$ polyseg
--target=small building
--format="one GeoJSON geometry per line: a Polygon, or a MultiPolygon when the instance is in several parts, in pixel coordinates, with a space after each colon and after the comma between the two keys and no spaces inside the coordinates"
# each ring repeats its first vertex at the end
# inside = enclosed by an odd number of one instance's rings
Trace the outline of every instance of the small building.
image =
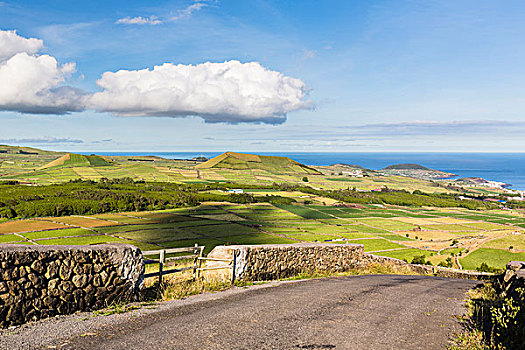
{"type": "Polygon", "coordinates": [[[244,193],[243,189],[231,189],[227,192],[230,193],[236,194],[240,194],[244,193]]]}

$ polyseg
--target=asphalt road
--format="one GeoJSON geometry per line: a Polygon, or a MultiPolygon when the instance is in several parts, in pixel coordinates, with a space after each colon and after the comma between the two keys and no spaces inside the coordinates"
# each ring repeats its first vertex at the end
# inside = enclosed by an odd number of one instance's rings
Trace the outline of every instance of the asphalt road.
{"type": "Polygon", "coordinates": [[[456,317],[464,312],[463,303],[466,291],[479,283],[474,281],[414,276],[368,275],[303,281],[294,283],[283,283],[267,288],[255,288],[233,293],[215,294],[213,299],[205,299],[190,303],[174,304],[168,308],[135,317],[129,317],[123,322],[108,323],[93,331],[68,337],[67,341],[58,338],[49,340],[42,348],[81,349],[326,349],[444,349],[451,334],[461,328],[456,317]]]}

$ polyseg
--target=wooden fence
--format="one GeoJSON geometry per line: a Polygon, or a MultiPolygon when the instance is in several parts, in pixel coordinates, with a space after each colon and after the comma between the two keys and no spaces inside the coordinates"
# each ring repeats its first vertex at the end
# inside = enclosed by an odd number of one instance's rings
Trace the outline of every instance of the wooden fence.
{"type": "Polygon", "coordinates": [[[159,276],[159,283],[162,283],[162,278],[164,275],[191,270],[193,270],[193,278],[194,280],[200,277],[200,272],[203,271],[225,269],[231,269],[232,273],[231,282],[235,281],[236,256],[234,255],[233,259],[229,259],[209,258],[203,257],[204,246],[200,246],[196,243],[195,246],[149,251],[144,251],[143,256],[159,255],[159,259],[144,259],[145,264],[158,264],[158,271],[147,273],[143,276],[146,278],[159,276]],[[164,268],[167,262],[185,260],[189,260],[193,258],[193,265],[165,270],[164,268]],[[224,262],[228,263],[227,265],[210,267],[202,267],[202,261],[209,261],[224,262]],[[166,257],[167,254],[179,253],[183,253],[188,251],[190,254],[171,257],[166,257]]]}

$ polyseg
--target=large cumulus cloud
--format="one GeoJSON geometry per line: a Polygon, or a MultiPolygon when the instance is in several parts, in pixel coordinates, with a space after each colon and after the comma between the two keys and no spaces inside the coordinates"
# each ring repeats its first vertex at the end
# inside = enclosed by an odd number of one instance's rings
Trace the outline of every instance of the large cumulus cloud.
{"type": "Polygon", "coordinates": [[[285,121],[287,113],[298,110],[311,108],[314,104],[306,98],[308,90],[304,82],[267,69],[256,62],[244,63],[237,61],[229,61],[221,63],[206,63],[195,65],[176,65],[168,63],[149,69],[105,72],[97,82],[102,91],[90,94],[63,84],[75,70],[75,63],[59,64],[53,56],[37,53],[44,47],[41,40],[23,38],[14,31],[0,31],[0,111],[15,111],[23,113],[38,113],[61,114],[88,109],[124,116],[153,116],[176,117],[199,116],[208,122],[225,122],[229,123],[248,122],[281,123],[285,121]]]}
{"type": "Polygon", "coordinates": [[[114,73],[107,71],[97,83],[103,90],[93,95],[91,99],[92,106],[98,110],[131,117],[136,115],[178,117],[197,115],[209,122],[262,122],[277,123],[285,121],[287,112],[309,108],[312,102],[304,99],[308,89],[301,80],[288,77],[279,72],[268,70],[256,62],[244,63],[237,61],[230,61],[222,63],[206,63],[195,65],[175,65],[168,63],[149,69],[133,71],[122,70],[114,73]]]}
{"type": "Polygon", "coordinates": [[[15,111],[26,113],[41,113],[60,114],[83,109],[85,96],[80,90],[62,85],[68,76],[75,71],[75,63],[70,63],[59,65],[54,57],[47,55],[37,55],[38,51],[43,47],[42,41],[37,39],[27,39],[20,36],[14,31],[0,31],[0,110],[15,111]]]}

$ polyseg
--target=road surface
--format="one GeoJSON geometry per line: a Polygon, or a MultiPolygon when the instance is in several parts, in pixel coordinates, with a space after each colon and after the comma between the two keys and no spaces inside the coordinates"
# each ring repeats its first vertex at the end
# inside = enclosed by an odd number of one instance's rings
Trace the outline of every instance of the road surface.
{"type": "Polygon", "coordinates": [[[444,349],[452,333],[461,328],[457,316],[464,313],[463,301],[468,290],[479,283],[474,281],[417,276],[364,275],[357,276],[320,279],[278,284],[267,288],[255,288],[233,293],[216,293],[212,299],[205,299],[190,303],[181,303],[147,314],[129,317],[114,323],[107,323],[102,327],[92,326],[90,331],[60,339],[59,334],[53,339],[47,339],[41,348],[76,349],[261,349],[444,349]]]}

